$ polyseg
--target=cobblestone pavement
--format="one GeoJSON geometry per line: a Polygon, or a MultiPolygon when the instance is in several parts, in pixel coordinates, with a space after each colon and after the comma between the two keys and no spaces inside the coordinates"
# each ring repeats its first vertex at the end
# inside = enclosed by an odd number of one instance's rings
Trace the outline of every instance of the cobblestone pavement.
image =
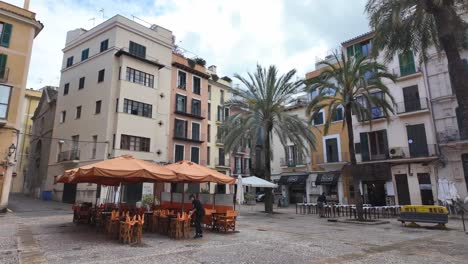
{"type": "Polygon", "coordinates": [[[404,228],[394,219],[388,224],[373,226],[328,222],[313,215],[296,215],[293,208],[276,210],[280,213],[270,216],[252,209],[242,208],[238,223],[238,233],[228,234],[221,234],[206,232],[203,239],[175,241],[153,233],[144,234],[142,246],[123,245],[110,239],[90,226],[72,224],[71,205],[52,202],[43,202],[15,195],[11,199],[10,206],[12,213],[0,215],[0,263],[185,263],[329,263],[468,263],[468,236],[462,230],[461,220],[450,220],[448,231],[423,229],[404,228]]]}

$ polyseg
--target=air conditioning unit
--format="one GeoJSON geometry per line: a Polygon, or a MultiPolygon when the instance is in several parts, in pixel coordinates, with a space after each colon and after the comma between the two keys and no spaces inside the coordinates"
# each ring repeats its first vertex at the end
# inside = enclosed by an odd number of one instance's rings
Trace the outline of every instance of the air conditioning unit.
{"type": "Polygon", "coordinates": [[[405,156],[405,154],[403,148],[399,147],[395,147],[390,149],[389,154],[390,158],[404,158],[405,156]]]}

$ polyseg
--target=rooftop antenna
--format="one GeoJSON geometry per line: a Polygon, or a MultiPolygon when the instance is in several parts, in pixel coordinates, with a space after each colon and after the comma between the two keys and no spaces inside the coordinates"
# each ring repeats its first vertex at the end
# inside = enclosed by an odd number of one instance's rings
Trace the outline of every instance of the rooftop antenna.
{"type": "Polygon", "coordinates": [[[87,21],[91,21],[92,19],[93,23],[93,28],[95,25],[96,18],[94,17],[90,19],[87,21]]]}
{"type": "Polygon", "coordinates": [[[102,13],[102,19],[105,20],[104,12],[104,8],[102,8],[98,11],[102,13]]]}

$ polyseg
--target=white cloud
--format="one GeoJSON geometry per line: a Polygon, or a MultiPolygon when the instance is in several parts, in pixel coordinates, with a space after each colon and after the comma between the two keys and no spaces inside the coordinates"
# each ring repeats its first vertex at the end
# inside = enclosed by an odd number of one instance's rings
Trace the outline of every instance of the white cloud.
{"type": "MultiPolygon", "coordinates": [[[[340,0],[329,1],[325,0],[305,1],[300,2],[283,0],[160,0],[143,0],[139,1],[123,0],[113,1],[109,0],[97,1],[88,0],[72,1],[32,0],[30,9],[37,14],[37,19],[44,23],[44,29],[35,40],[27,87],[39,88],[45,85],[58,85],[59,81],[62,56],[61,50],[64,46],[66,31],[81,27],[89,29],[93,26],[92,18],[96,18],[96,24],[102,22],[102,15],[99,11],[102,7],[107,18],[119,13],[132,19],[132,14],[146,21],[163,26],[173,31],[179,44],[184,48],[206,59],[209,64],[216,64],[221,74],[230,75],[237,73],[242,74],[255,68],[256,62],[265,66],[276,64],[282,72],[296,67],[301,77],[308,71],[313,69],[316,57],[321,57],[330,49],[335,47],[343,40],[367,31],[367,23],[363,11],[364,0],[354,1],[352,6],[348,1],[340,0]]],[[[22,6],[23,0],[11,0],[10,3],[22,6]]]]}

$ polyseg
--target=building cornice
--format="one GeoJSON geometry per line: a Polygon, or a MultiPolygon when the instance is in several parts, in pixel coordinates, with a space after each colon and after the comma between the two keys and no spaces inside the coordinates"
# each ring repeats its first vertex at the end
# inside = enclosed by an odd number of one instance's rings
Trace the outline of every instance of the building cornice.
{"type": "Polygon", "coordinates": [[[35,36],[37,36],[43,28],[44,26],[41,22],[36,20],[14,12],[3,8],[0,8],[0,15],[4,15],[12,18],[19,21],[23,22],[32,26],[35,30],[35,36]]]}

